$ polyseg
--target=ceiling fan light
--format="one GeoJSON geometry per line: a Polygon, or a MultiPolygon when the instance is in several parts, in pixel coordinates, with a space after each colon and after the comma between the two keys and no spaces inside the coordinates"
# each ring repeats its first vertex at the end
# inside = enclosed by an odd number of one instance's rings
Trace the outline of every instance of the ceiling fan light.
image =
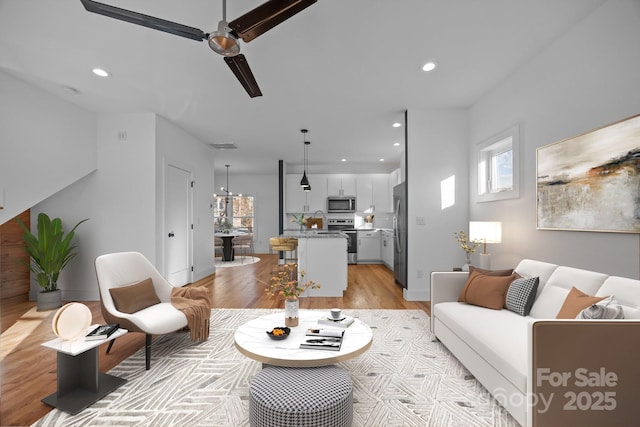
{"type": "Polygon", "coordinates": [[[231,33],[227,22],[223,20],[218,23],[218,30],[210,34],[208,38],[208,42],[211,49],[217,53],[224,56],[235,56],[239,54],[240,50],[240,45],[237,38],[231,33]]]}

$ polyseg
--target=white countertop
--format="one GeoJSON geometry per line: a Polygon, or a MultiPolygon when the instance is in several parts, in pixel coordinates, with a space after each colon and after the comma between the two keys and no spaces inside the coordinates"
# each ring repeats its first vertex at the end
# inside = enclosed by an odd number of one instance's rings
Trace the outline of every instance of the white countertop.
{"type": "Polygon", "coordinates": [[[345,233],[341,232],[337,232],[337,233],[333,231],[329,232],[326,230],[318,230],[311,229],[302,232],[298,231],[287,231],[284,237],[305,238],[346,238],[348,237],[345,233]]]}

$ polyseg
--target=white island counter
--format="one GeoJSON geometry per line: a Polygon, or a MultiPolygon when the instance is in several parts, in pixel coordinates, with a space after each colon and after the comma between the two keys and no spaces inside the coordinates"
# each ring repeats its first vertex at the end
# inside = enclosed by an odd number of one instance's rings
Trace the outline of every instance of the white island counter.
{"type": "Polygon", "coordinates": [[[293,237],[298,239],[297,255],[298,259],[298,268],[306,272],[303,283],[312,280],[321,285],[320,289],[308,289],[305,296],[314,297],[342,297],[344,292],[347,288],[347,235],[343,233],[310,230],[305,232],[285,232],[286,237],[293,237]]]}

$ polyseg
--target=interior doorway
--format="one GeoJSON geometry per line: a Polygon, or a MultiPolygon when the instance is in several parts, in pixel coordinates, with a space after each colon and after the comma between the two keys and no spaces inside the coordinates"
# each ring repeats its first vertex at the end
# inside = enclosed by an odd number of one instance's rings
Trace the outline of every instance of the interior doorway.
{"type": "Polygon", "coordinates": [[[166,164],[165,206],[164,247],[164,256],[165,276],[174,286],[180,286],[192,282],[192,176],[191,172],[175,165],[166,164]]]}

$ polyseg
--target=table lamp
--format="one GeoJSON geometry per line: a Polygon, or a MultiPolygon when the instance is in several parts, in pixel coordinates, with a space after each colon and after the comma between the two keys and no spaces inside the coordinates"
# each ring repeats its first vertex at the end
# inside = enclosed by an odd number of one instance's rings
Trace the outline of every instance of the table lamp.
{"type": "Polygon", "coordinates": [[[487,253],[486,247],[487,243],[501,243],[501,222],[497,221],[470,221],[469,226],[469,240],[483,243],[483,250],[480,254],[479,267],[485,269],[490,269],[491,267],[490,253],[487,253]]]}

